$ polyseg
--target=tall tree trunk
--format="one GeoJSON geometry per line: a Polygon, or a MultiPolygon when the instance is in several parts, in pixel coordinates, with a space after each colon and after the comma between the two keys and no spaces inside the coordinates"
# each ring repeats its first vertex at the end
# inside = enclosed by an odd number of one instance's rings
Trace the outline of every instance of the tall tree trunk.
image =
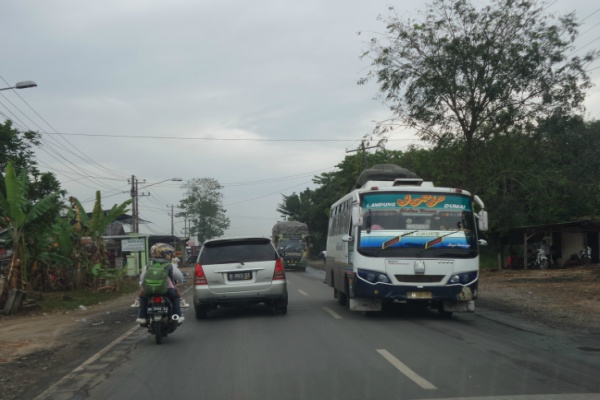
{"type": "Polygon", "coordinates": [[[0,308],[4,308],[7,300],[10,289],[22,290],[21,262],[19,258],[17,258],[17,254],[14,250],[12,255],[8,274],[5,280],[0,297],[0,308]]]}

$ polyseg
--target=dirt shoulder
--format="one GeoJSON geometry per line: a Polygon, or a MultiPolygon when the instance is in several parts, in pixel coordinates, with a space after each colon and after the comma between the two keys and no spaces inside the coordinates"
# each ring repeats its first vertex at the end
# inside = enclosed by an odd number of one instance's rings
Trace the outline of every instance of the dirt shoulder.
{"type": "Polygon", "coordinates": [[[498,311],[573,333],[583,333],[600,334],[600,265],[590,265],[588,266],[564,269],[532,270],[504,270],[482,271],[480,278],[478,306],[498,311]]]}
{"type": "MultiPolygon", "coordinates": [[[[54,313],[33,312],[11,316],[0,316],[0,389],[0,400],[34,398],[52,384],[66,375],[86,360],[129,330],[136,326],[135,321],[138,309],[131,307],[137,293],[131,293],[100,304],[54,313]]],[[[185,293],[190,284],[191,279],[179,287],[185,293]]],[[[191,268],[181,268],[182,272],[190,272],[191,268]]],[[[189,292],[184,297],[189,301],[189,292]]]]}
{"type": "Polygon", "coordinates": [[[133,294],[82,309],[78,309],[57,313],[20,315],[0,318],[0,396],[1,400],[33,398],[47,387],[70,372],[91,356],[133,327],[136,313],[130,306],[135,296],[133,294]]]}

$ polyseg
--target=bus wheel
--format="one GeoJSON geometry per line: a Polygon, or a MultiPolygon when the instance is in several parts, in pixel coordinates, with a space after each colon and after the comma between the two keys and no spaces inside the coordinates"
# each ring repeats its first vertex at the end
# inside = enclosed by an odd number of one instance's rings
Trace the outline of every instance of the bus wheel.
{"type": "Polygon", "coordinates": [[[334,297],[336,297],[339,305],[342,306],[346,306],[348,303],[348,299],[347,294],[344,293],[340,291],[337,291],[337,289],[334,289],[334,297]]]}
{"type": "Polygon", "coordinates": [[[443,304],[439,304],[438,309],[438,313],[440,317],[444,318],[448,318],[452,317],[453,313],[452,311],[445,311],[443,308],[443,304]]]}

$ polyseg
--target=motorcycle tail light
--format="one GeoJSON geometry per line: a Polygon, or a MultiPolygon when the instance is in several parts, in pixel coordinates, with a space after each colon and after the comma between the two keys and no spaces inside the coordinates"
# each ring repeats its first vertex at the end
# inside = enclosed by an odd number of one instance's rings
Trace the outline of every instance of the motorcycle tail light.
{"type": "Polygon", "coordinates": [[[162,297],[158,296],[154,296],[152,299],[152,301],[153,303],[158,304],[162,303],[162,297]]]}

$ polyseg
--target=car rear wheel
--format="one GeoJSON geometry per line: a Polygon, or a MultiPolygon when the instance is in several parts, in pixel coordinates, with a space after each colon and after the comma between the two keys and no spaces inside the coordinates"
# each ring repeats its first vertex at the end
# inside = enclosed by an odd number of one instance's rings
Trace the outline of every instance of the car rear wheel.
{"type": "Polygon", "coordinates": [[[195,306],[195,313],[196,319],[206,319],[208,318],[209,308],[206,306],[195,306]]]}
{"type": "Polygon", "coordinates": [[[273,313],[283,315],[287,314],[287,308],[288,302],[286,297],[285,299],[275,300],[272,306],[273,313]]]}

